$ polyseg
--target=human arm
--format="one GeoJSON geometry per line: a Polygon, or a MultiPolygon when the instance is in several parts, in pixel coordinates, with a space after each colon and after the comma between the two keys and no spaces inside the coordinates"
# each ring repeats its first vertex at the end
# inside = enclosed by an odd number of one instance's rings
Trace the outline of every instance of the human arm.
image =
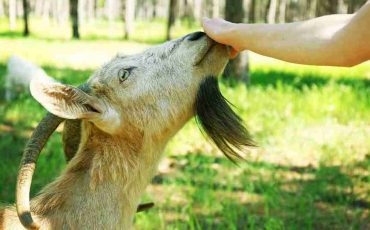
{"type": "Polygon", "coordinates": [[[237,24],[218,19],[209,20],[205,19],[203,22],[203,26],[207,34],[216,41],[232,46],[237,51],[249,50],[267,56],[294,63],[314,65],[343,66],[353,66],[370,59],[370,0],[355,14],[344,14],[330,15],[312,19],[306,21],[282,24],[237,24]]]}

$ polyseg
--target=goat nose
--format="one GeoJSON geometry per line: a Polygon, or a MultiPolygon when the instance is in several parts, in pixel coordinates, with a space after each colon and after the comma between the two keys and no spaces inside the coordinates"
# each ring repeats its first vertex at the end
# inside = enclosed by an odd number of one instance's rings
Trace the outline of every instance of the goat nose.
{"type": "Polygon", "coordinates": [[[186,39],[190,41],[195,41],[204,36],[205,36],[205,33],[203,32],[197,31],[199,32],[195,32],[190,34],[186,36],[186,39]]]}

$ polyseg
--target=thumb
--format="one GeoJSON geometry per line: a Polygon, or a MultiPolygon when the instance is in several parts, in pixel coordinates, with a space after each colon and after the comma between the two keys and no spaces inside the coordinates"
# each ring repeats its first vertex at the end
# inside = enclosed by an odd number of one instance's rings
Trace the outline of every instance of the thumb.
{"type": "Polygon", "coordinates": [[[222,43],[222,40],[225,32],[227,32],[227,26],[232,23],[230,23],[222,19],[210,19],[206,17],[202,19],[202,25],[205,32],[210,37],[216,41],[222,43]]]}

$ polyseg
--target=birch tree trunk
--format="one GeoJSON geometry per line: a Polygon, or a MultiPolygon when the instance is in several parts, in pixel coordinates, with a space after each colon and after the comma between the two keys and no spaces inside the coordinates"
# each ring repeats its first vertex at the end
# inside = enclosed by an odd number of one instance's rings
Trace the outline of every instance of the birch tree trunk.
{"type": "Polygon", "coordinates": [[[268,23],[271,24],[275,23],[276,14],[277,6],[277,0],[269,0],[269,5],[267,13],[267,18],[266,18],[268,23]]]}
{"type": "Polygon", "coordinates": [[[105,14],[108,19],[109,23],[112,24],[114,18],[113,15],[113,7],[114,5],[113,0],[105,0],[105,14]]]}
{"type": "Polygon", "coordinates": [[[157,14],[157,10],[158,0],[152,0],[152,18],[156,18],[157,14]]]}
{"type": "MultiPolygon", "coordinates": [[[[237,58],[234,59],[229,62],[225,69],[224,76],[228,78],[232,78],[246,83],[249,81],[248,66],[248,56],[247,52],[244,52],[239,54],[237,58]]],[[[243,22],[244,17],[243,0],[227,0],[225,6],[225,19],[232,22],[236,23],[240,23],[243,22]]]]}
{"type": "Polygon", "coordinates": [[[278,21],[279,23],[283,23],[285,22],[286,8],[287,0],[280,0],[279,3],[279,8],[278,21]]]}
{"type": "Polygon", "coordinates": [[[72,37],[75,39],[79,39],[80,37],[79,32],[78,9],[78,0],[71,0],[69,1],[70,5],[70,15],[72,23],[72,37]]]}
{"type": "Polygon", "coordinates": [[[347,13],[351,14],[357,11],[367,0],[348,0],[347,13]]]}
{"type": "Polygon", "coordinates": [[[321,16],[326,15],[333,14],[337,13],[338,7],[338,0],[319,0],[317,4],[316,12],[316,16],[321,16]]]}
{"type": "Polygon", "coordinates": [[[249,11],[248,22],[250,23],[254,23],[256,20],[255,16],[256,14],[255,15],[256,11],[256,0],[251,0],[250,3],[249,7],[249,11]]]}
{"type": "Polygon", "coordinates": [[[124,31],[124,35],[125,39],[129,39],[131,36],[133,32],[134,28],[135,10],[135,0],[126,0],[125,13],[125,18],[124,31]]]}
{"type": "Polygon", "coordinates": [[[34,14],[37,16],[41,16],[42,14],[43,7],[44,1],[42,0],[36,0],[35,3],[34,14]]]}
{"type": "Polygon", "coordinates": [[[169,40],[171,39],[171,34],[173,26],[175,22],[176,16],[176,10],[178,2],[178,0],[170,0],[168,17],[167,26],[166,39],[169,40]]]}
{"type": "Polygon", "coordinates": [[[29,36],[29,24],[28,17],[29,9],[29,5],[27,0],[22,0],[23,6],[23,12],[24,28],[23,34],[25,37],[29,36]]]}
{"type": "Polygon", "coordinates": [[[0,17],[3,17],[4,15],[4,5],[3,0],[0,0],[0,17]]]}
{"type": "Polygon", "coordinates": [[[78,6],[78,10],[79,24],[82,25],[84,24],[85,20],[86,13],[85,15],[86,9],[86,0],[79,0],[78,6]]]}
{"type": "Polygon", "coordinates": [[[194,16],[197,21],[200,21],[202,18],[202,0],[194,0],[194,16]]]}
{"type": "Polygon", "coordinates": [[[16,26],[16,0],[9,0],[8,4],[9,10],[9,29],[12,31],[14,31],[16,26]]]}
{"type": "Polygon", "coordinates": [[[95,0],[88,0],[87,3],[87,21],[90,22],[94,20],[95,16],[95,0]]]}
{"type": "Polygon", "coordinates": [[[220,9],[219,10],[220,6],[220,2],[219,1],[221,0],[213,0],[212,3],[213,3],[212,8],[212,16],[213,18],[217,18],[219,17],[219,13],[220,9]]]}
{"type": "Polygon", "coordinates": [[[317,0],[308,0],[307,3],[307,18],[310,19],[315,17],[316,13],[317,4],[317,0]]]}

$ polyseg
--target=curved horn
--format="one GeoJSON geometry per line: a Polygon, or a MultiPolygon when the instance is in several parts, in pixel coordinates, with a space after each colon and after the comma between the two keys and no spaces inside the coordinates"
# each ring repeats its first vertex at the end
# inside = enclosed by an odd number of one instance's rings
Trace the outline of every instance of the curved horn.
{"type": "Polygon", "coordinates": [[[30,198],[29,196],[32,179],[33,174],[36,166],[36,163],[40,153],[50,136],[64,119],[56,116],[50,113],[48,113],[41,121],[36,128],[33,133],[25,148],[19,169],[17,182],[16,189],[16,207],[18,216],[23,226],[27,229],[39,229],[38,223],[37,225],[32,218],[30,210],[30,198]]]}
{"type": "Polygon", "coordinates": [[[149,203],[140,204],[137,209],[137,213],[140,212],[145,211],[153,207],[154,207],[154,203],[153,202],[149,202],[149,203]]]}

